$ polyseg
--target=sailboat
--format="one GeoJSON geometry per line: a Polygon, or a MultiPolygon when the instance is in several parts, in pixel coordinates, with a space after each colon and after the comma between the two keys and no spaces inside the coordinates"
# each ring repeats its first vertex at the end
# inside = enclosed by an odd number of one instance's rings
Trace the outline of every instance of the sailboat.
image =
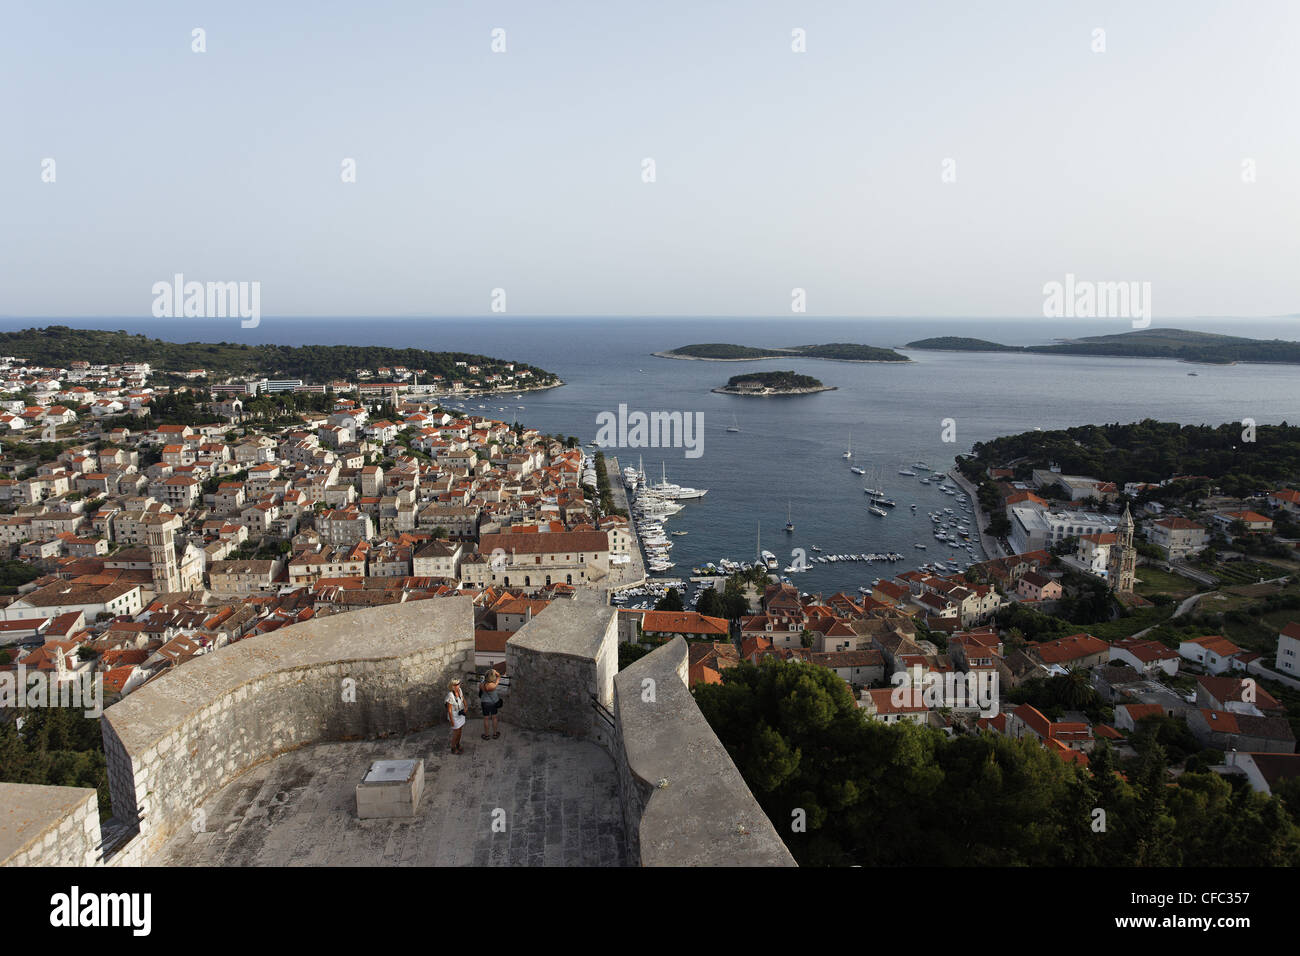
{"type": "Polygon", "coordinates": [[[788,501],[787,514],[788,519],[784,530],[788,533],[794,533],[795,527],[790,514],[790,506],[788,501]]]}
{"type": "Polygon", "coordinates": [[[882,478],[883,468],[873,474],[874,487],[870,486],[864,487],[864,492],[869,495],[875,497],[882,497],[886,494],[881,486],[882,482],[882,478]]]}
{"type": "Polygon", "coordinates": [[[737,421],[736,416],[733,415],[733,423],[725,429],[730,433],[737,433],[741,431],[737,421]]]}
{"type": "Polygon", "coordinates": [[[851,443],[851,433],[850,431],[847,449],[842,456],[843,459],[847,460],[852,458],[851,443]]]}

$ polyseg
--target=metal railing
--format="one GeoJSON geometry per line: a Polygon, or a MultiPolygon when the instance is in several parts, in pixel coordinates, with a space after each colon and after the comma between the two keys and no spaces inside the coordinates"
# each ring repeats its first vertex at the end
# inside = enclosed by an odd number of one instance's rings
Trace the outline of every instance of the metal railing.
{"type": "Polygon", "coordinates": [[[616,726],[616,722],[614,714],[600,702],[593,693],[590,698],[593,709],[600,718],[613,730],[616,726]]]}

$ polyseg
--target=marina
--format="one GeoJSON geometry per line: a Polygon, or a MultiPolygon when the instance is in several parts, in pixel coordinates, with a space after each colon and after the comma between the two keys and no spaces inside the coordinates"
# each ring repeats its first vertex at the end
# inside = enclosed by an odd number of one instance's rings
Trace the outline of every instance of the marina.
{"type": "Polygon", "coordinates": [[[668,528],[669,521],[686,521],[688,504],[702,500],[710,490],[683,485],[668,479],[666,462],[662,462],[657,482],[647,478],[643,457],[634,466],[623,467],[621,474],[647,576],[646,580],[616,593],[615,603],[624,608],[652,607],[672,586],[678,588],[688,609],[697,604],[701,590],[735,573],[759,569],[785,582],[805,575],[809,588],[862,589],[861,581],[844,581],[843,574],[865,566],[890,566],[892,576],[900,565],[938,573],[955,573],[986,557],[972,526],[976,519],[968,495],[944,474],[920,459],[906,459],[897,479],[886,483],[882,478],[887,466],[873,466],[867,462],[847,467],[848,474],[869,476],[867,514],[881,531],[868,533],[862,543],[885,536],[889,546],[824,550],[819,543],[803,547],[794,543],[793,499],[786,502],[783,538],[792,542],[787,560],[762,544],[762,521],[755,521],[752,558],[723,557],[692,561],[690,581],[666,576],[686,565],[674,557],[674,546],[686,547],[687,528],[668,528]],[[928,545],[920,539],[925,531],[952,556],[927,560],[928,545]],[[902,488],[909,484],[916,488],[915,498],[930,497],[924,511],[918,502],[907,502],[902,488]]]}

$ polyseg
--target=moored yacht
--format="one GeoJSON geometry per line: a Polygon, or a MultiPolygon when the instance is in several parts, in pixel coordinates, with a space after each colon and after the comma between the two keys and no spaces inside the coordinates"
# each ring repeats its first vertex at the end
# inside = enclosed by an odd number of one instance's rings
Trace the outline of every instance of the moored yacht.
{"type": "Polygon", "coordinates": [[[708,493],[707,489],[698,489],[682,486],[669,482],[666,478],[666,462],[663,466],[661,481],[652,485],[647,486],[649,490],[664,497],[676,500],[694,499],[702,497],[708,493]]]}

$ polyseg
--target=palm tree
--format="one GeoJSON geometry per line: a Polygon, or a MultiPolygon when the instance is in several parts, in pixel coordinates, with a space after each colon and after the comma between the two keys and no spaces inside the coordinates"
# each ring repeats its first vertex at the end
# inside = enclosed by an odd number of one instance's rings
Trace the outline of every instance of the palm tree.
{"type": "Polygon", "coordinates": [[[1094,693],[1089,680],[1089,673],[1085,668],[1071,667],[1063,678],[1064,685],[1062,699],[1066,706],[1071,709],[1081,709],[1091,702],[1094,693]]]}

